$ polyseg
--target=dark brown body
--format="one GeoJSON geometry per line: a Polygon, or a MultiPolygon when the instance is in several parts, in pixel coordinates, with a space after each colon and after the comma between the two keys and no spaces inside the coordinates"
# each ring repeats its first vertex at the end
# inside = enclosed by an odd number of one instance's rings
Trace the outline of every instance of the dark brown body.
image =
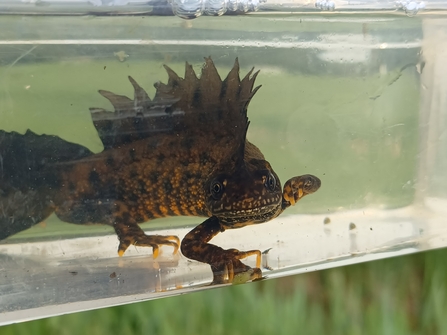
{"type": "Polygon", "coordinates": [[[215,154],[204,151],[203,143],[206,139],[196,138],[187,143],[181,137],[160,135],[152,139],[154,146],[144,140],[96,155],[92,159],[82,160],[62,174],[62,186],[60,190],[60,199],[55,202],[57,208],[56,212],[58,216],[69,221],[78,220],[84,222],[96,222],[109,223],[109,219],[102,215],[96,219],[98,207],[105,206],[108,212],[114,211],[114,206],[119,203],[120,211],[125,211],[139,223],[162,217],[186,215],[191,216],[211,216],[204,204],[204,183],[207,177],[212,171],[218,159],[215,154]],[[91,213],[85,211],[85,207],[82,203],[84,199],[91,199],[101,203],[94,206],[91,213]],[[79,203],[80,213],[72,209],[79,203]],[[104,200],[112,199],[111,204],[104,200]]]}
{"type": "Polygon", "coordinates": [[[245,281],[261,277],[259,251],[241,252],[235,249],[225,250],[208,243],[211,238],[224,230],[267,221],[277,216],[286,208],[307,194],[315,192],[320,186],[319,178],[309,175],[295,177],[286,182],[283,191],[277,176],[258,148],[246,140],[248,121],[246,114],[248,103],[258,88],[252,89],[256,75],[251,72],[243,79],[239,79],[237,62],[225,80],[221,81],[211,60],[207,58],[199,80],[187,63],[184,80],[168,68],[169,80],[167,85],[157,84],[156,97],[152,101],[133,79],[129,78],[135,90],[134,100],[105,91],[99,91],[116,107],[114,112],[92,109],[92,119],[105,147],[103,153],[93,154],[81,146],[65,142],[54,136],[39,136],[29,132],[24,135],[0,132],[0,154],[7,159],[0,185],[0,209],[4,210],[0,218],[0,238],[4,238],[43,220],[53,212],[64,221],[74,223],[101,223],[113,226],[120,240],[119,255],[123,254],[129,245],[152,246],[156,258],[160,245],[172,245],[177,252],[180,242],[176,236],[147,236],[137,224],[156,218],[171,216],[200,216],[209,218],[189,233],[182,241],[181,250],[187,257],[210,264],[214,274],[214,283],[232,282],[237,275],[245,281]],[[257,268],[251,269],[239,261],[250,255],[258,255],[257,268]],[[18,148],[25,148],[25,152],[19,152],[18,148]]]}

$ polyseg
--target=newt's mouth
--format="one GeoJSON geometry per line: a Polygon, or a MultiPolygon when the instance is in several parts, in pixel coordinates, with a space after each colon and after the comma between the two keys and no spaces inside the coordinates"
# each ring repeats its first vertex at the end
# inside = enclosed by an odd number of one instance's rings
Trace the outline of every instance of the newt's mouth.
{"type": "Polygon", "coordinates": [[[268,221],[274,218],[281,213],[281,203],[278,204],[265,206],[248,209],[240,210],[235,210],[217,214],[216,215],[224,226],[230,226],[235,229],[238,226],[244,226],[248,224],[252,224],[261,223],[268,221]]]}

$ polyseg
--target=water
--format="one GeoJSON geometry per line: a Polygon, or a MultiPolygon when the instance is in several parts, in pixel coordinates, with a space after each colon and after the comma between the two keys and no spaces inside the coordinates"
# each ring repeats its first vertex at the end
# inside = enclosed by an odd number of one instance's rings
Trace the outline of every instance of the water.
{"type": "MultiPolygon", "coordinates": [[[[224,248],[271,250],[262,259],[263,275],[271,278],[447,246],[447,230],[444,225],[447,205],[447,163],[446,48],[447,22],[441,13],[424,12],[410,18],[403,11],[394,13],[340,13],[324,15],[320,13],[259,13],[247,16],[202,17],[188,22],[175,17],[108,16],[0,16],[0,129],[11,131],[53,134],[97,152],[102,151],[102,145],[90,120],[89,107],[112,108],[97,91],[102,89],[133,97],[133,90],[127,79],[129,74],[153,97],[153,82],[168,80],[162,64],[167,64],[182,75],[186,60],[198,71],[203,63],[203,57],[211,55],[222,77],[226,75],[238,56],[243,76],[253,66],[262,71],[256,81],[263,86],[251,102],[248,113],[251,121],[248,138],[260,148],[283,182],[295,175],[311,173],[322,179],[322,188],[271,222],[229,231],[218,235],[212,242],[224,248]]],[[[190,261],[180,254],[173,256],[169,247],[162,247],[161,255],[154,261],[150,249],[130,247],[123,258],[116,257],[117,240],[113,230],[106,226],[88,226],[63,223],[54,216],[0,243],[0,324],[137,301],[204,289],[212,276],[208,265],[190,261]]],[[[158,219],[142,226],[155,234],[183,236],[204,219],[200,218],[158,219]]],[[[255,259],[248,258],[244,263],[255,267],[255,259]]]]}

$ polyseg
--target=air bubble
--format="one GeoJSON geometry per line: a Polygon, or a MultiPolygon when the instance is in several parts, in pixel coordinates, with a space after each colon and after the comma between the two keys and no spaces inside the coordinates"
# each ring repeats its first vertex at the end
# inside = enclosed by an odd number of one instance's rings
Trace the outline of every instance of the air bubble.
{"type": "Polygon", "coordinates": [[[402,9],[407,15],[411,17],[414,16],[420,11],[425,10],[426,6],[425,2],[407,1],[396,1],[395,3],[397,8],[402,9]]]}
{"type": "Polygon", "coordinates": [[[262,1],[256,0],[253,0],[249,1],[249,11],[258,11],[260,6],[260,2],[262,1]]]}
{"type": "Polygon", "coordinates": [[[334,11],[335,9],[335,2],[331,0],[317,0],[315,3],[315,7],[318,9],[325,11],[334,11]]]}
{"type": "Polygon", "coordinates": [[[238,1],[236,0],[229,0],[228,3],[228,9],[231,11],[236,11],[238,8],[238,1]]]}
{"type": "MultiPolygon", "coordinates": [[[[172,7],[174,14],[185,19],[193,19],[203,15],[220,16],[224,14],[228,11],[237,12],[247,12],[259,10],[260,4],[268,0],[167,0],[172,7]]],[[[112,0],[115,1],[129,1],[127,0],[112,0]]],[[[102,1],[100,0],[89,0],[92,1],[102,1]]]]}
{"type": "Polygon", "coordinates": [[[205,13],[206,15],[219,16],[223,15],[227,10],[227,0],[207,0],[205,4],[205,13]]]}
{"type": "Polygon", "coordinates": [[[407,13],[409,15],[416,15],[418,11],[418,4],[415,2],[409,2],[404,8],[405,13],[407,13]]]}
{"type": "Polygon", "coordinates": [[[247,0],[241,0],[239,1],[238,10],[245,13],[249,11],[249,3],[248,5],[249,1],[247,0]]]}
{"type": "Polygon", "coordinates": [[[174,14],[182,18],[187,19],[191,19],[196,18],[200,16],[204,13],[205,7],[205,2],[201,0],[171,0],[172,8],[174,14]]]}

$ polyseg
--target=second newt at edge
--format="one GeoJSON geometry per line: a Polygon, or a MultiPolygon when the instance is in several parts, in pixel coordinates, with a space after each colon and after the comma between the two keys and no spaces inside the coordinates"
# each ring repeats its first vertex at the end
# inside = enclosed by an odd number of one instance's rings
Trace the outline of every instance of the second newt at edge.
{"type": "Polygon", "coordinates": [[[252,70],[240,80],[238,59],[225,79],[221,79],[211,58],[206,58],[199,79],[190,64],[186,63],[184,78],[179,77],[173,70],[165,66],[169,78],[167,84],[155,83],[156,96],[151,100],[143,89],[129,76],[135,92],[133,99],[106,91],[98,91],[111,102],[115,110],[111,112],[96,108],[91,109],[93,123],[104,145],[104,151],[97,154],[80,145],[71,143],[52,135],[38,135],[29,130],[24,134],[0,131],[0,155],[1,159],[0,194],[0,240],[5,238],[44,220],[53,212],[63,221],[78,224],[99,223],[113,226],[119,240],[118,254],[122,256],[130,245],[153,247],[154,259],[162,245],[172,246],[175,254],[179,247],[185,257],[209,264],[212,270],[214,284],[233,282],[237,276],[252,280],[262,278],[260,250],[241,251],[234,249],[225,250],[209,242],[214,236],[227,230],[265,222],[274,218],[305,196],[318,190],[321,184],[320,180],[311,174],[290,178],[281,189],[280,180],[260,150],[246,138],[248,126],[247,107],[260,86],[254,87],[257,74],[252,70]],[[140,223],[167,216],[197,216],[208,218],[187,234],[181,242],[177,236],[146,235],[140,227],[140,223]],[[256,268],[251,268],[240,261],[250,255],[257,255],[256,268]]]}

